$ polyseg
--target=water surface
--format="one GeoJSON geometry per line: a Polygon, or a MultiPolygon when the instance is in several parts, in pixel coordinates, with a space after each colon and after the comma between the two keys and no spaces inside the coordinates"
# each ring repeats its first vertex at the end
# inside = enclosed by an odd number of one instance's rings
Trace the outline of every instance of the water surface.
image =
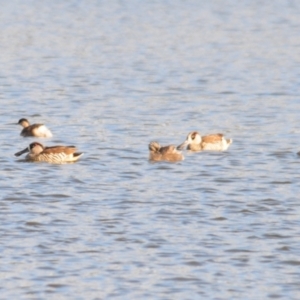
{"type": "Polygon", "coordinates": [[[0,62],[1,138],[0,241],[1,277],[0,298],[5,299],[299,299],[299,234],[299,148],[299,46],[300,4],[295,1],[192,1],[90,1],[48,2],[16,0],[2,3],[0,14],[0,62]],[[23,116],[36,123],[43,122],[53,131],[54,138],[40,141],[46,145],[65,144],[75,145],[85,153],[79,163],[63,165],[23,162],[12,155],[36,139],[19,137],[21,129],[16,123],[23,116]],[[182,143],[189,131],[197,130],[204,134],[221,132],[234,140],[228,151],[221,153],[185,153],[185,160],[178,163],[149,163],[148,158],[148,143],[154,139],[165,145],[182,143]]]}

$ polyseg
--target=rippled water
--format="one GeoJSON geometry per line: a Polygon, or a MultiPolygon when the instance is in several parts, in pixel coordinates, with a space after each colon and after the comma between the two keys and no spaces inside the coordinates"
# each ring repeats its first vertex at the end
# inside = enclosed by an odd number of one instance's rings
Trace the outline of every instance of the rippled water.
{"type": "Polygon", "coordinates": [[[105,1],[14,1],[2,2],[0,13],[0,72],[1,128],[0,251],[0,299],[299,299],[300,230],[299,177],[300,156],[299,93],[300,4],[296,1],[105,1]],[[36,139],[19,137],[21,129],[16,123],[21,117],[46,124],[55,136],[51,139],[38,140],[46,145],[73,144],[85,153],[79,163],[63,165],[23,162],[12,155],[36,139]],[[149,163],[148,158],[148,143],[154,139],[164,145],[181,143],[191,130],[198,130],[203,134],[221,132],[234,140],[228,151],[221,153],[185,153],[185,160],[178,163],[149,163]]]}

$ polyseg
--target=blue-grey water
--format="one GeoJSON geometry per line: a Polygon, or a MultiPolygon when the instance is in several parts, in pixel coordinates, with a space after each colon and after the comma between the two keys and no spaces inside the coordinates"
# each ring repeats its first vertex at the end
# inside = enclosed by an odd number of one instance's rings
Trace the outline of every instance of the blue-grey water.
{"type": "Polygon", "coordinates": [[[300,105],[300,1],[269,1],[206,1],[202,0],[120,1],[28,1],[1,1],[0,18],[0,137],[1,141],[0,198],[0,299],[277,299],[300,299],[300,199],[299,195],[300,105]],[[185,153],[185,160],[178,163],[149,163],[148,158],[148,143],[154,139],[165,145],[180,144],[194,129],[204,134],[221,132],[234,140],[228,151],[220,153],[185,153]],[[78,163],[59,165],[24,162],[13,155],[36,139],[48,146],[59,144],[76,146],[85,154],[78,163]],[[16,123],[23,116],[33,123],[45,123],[55,136],[50,139],[23,138],[19,136],[21,129],[16,123]]]}

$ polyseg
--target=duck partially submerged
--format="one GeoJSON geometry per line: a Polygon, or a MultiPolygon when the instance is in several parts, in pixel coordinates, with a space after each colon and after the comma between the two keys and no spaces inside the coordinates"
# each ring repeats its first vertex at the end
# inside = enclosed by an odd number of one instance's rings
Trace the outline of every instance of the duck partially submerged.
{"type": "Polygon", "coordinates": [[[27,152],[30,152],[26,155],[25,159],[28,161],[55,163],[57,164],[73,162],[77,161],[77,160],[84,154],[80,152],[76,152],[76,146],[58,146],[46,147],[41,144],[37,142],[33,142],[28,147],[21,151],[15,153],[15,156],[19,156],[27,152]]]}
{"type": "Polygon", "coordinates": [[[23,129],[20,134],[21,136],[26,137],[36,137],[49,138],[53,136],[50,130],[43,124],[36,124],[30,125],[29,121],[27,119],[23,118],[21,118],[18,122],[23,128],[23,129]]]}
{"type": "Polygon", "coordinates": [[[214,151],[226,151],[232,142],[232,139],[225,139],[223,134],[212,134],[205,136],[201,136],[198,132],[194,131],[189,133],[185,141],[180,145],[177,148],[181,150],[187,147],[188,150],[195,151],[211,150],[214,151]]]}
{"type": "Polygon", "coordinates": [[[177,150],[176,146],[171,145],[162,147],[158,142],[151,142],[149,145],[149,149],[150,153],[149,156],[149,160],[154,161],[166,161],[173,162],[180,161],[184,159],[184,157],[181,151],[177,150]]]}

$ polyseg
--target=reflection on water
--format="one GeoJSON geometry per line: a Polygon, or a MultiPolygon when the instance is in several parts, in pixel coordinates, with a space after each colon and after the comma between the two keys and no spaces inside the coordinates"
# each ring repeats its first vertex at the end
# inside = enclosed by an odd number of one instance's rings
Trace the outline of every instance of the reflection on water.
{"type": "Polygon", "coordinates": [[[1,294],[4,299],[28,298],[149,299],[254,299],[261,298],[298,299],[299,235],[298,175],[299,165],[298,89],[299,3],[276,1],[268,3],[227,1],[223,4],[192,1],[121,2],[101,3],[91,1],[66,3],[56,1],[49,3],[11,1],[2,5],[0,16],[1,73],[0,79],[2,154],[1,159],[1,230],[0,254],[1,294]],[[20,127],[15,124],[23,116],[35,123],[45,123],[54,136],[41,142],[46,145],[76,145],[85,155],[75,164],[55,165],[39,163],[22,163],[12,155],[37,139],[19,137],[20,127]],[[154,139],[164,145],[179,145],[193,129],[205,134],[221,132],[234,140],[227,152],[185,153],[185,160],[177,163],[149,163],[148,143],[154,139]]]}

